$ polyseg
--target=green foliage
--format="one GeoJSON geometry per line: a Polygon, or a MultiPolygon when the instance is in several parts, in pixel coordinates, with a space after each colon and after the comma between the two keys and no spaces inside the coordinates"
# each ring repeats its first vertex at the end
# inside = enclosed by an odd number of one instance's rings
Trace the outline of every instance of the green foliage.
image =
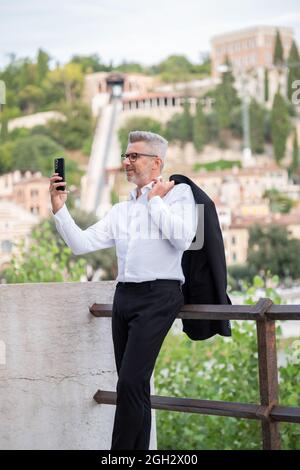
{"type": "Polygon", "coordinates": [[[90,108],[86,105],[80,102],[76,102],[71,105],[65,104],[60,107],[60,111],[67,117],[66,121],[50,121],[47,127],[50,129],[51,135],[59,144],[66,148],[71,150],[76,149],[81,149],[86,143],[87,139],[90,139],[93,133],[93,126],[90,108]]]}
{"type": "Polygon", "coordinates": [[[116,71],[117,71],[125,73],[143,73],[144,71],[144,69],[142,65],[138,63],[124,61],[113,69],[116,71]]]}
{"type": "Polygon", "coordinates": [[[118,132],[118,136],[121,148],[122,154],[126,151],[128,139],[128,135],[131,131],[138,130],[146,130],[152,132],[157,133],[164,136],[164,132],[161,126],[160,122],[155,120],[150,117],[140,117],[136,116],[128,119],[123,127],[119,128],[118,132]]]}
{"type": "Polygon", "coordinates": [[[300,60],[299,53],[297,45],[294,40],[293,40],[289,54],[288,61],[287,60],[288,70],[288,79],[287,92],[288,98],[291,102],[292,100],[292,94],[296,91],[292,87],[293,82],[300,79],[300,60]]]}
{"type": "Polygon", "coordinates": [[[9,141],[0,145],[0,175],[10,171],[13,165],[13,160],[12,156],[14,147],[15,146],[13,142],[9,141]]]}
{"type": "MultiPolygon", "coordinates": [[[[286,356],[286,365],[279,368],[279,378],[280,382],[279,393],[279,399],[281,404],[285,406],[298,407],[300,406],[300,397],[299,393],[300,387],[300,377],[299,373],[300,357],[300,343],[299,339],[295,339],[291,344],[284,348],[284,352],[286,356]]],[[[287,423],[280,424],[280,429],[283,449],[300,449],[300,426],[298,425],[287,423]]]]}
{"type": "Polygon", "coordinates": [[[294,129],[293,145],[293,149],[292,162],[290,166],[290,173],[294,178],[300,168],[300,164],[299,149],[297,133],[296,129],[294,129]]]}
{"type": "Polygon", "coordinates": [[[57,242],[51,231],[49,222],[46,219],[41,225],[33,230],[28,247],[23,240],[17,245],[20,251],[20,256],[14,255],[11,260],[10,266],[3,271],[2,276],[6,279],[6,283],[52,282],[64,282],[79,281],[81,276],[85,274],[86,263],[84,259],[75,260],[70,258],[72,253],[69,248],[63,245],[64,242],[57,242]]]}
{"type": "Polygon", "coordinates": [[[69,63],[62,67],[57,67],[56,69],[49,71],[43,84],[47,99],[48,102],[56,102],[65,101],[69,104],[72,104],[80,99],[83,86],[83,74],[80,65],[75,63],[69,63]]]}
{"type": "Polygon", "coordinates": [[[165,131],[165,136],[168,141],[171,142],[177,141],[180,142],[180,137],[179,139],[182,117],[182,113],[175,113],[171,118],[166,124],[165,131]]]}
{"type": "Polygon", "coordinates": [[[269,75],[268,70],[266,67],[264,70],[264,101],[267,102],[269,101],[269,75]]]}
{"type": "Polygon", "coordinates": [[[234,78],[231,69],[231,65],[227,59],[226,63],[228,70],[222,74],[222,82],[216,87],[215,94],[215,108],[217,115],[218,120],[218,124],[220,129],[229,128],[232,122],[232,113],[235,107],[240,106],[240,101],[238,97],[236,89],[234,87],[234,78]]]}
{"type": "Polygon", "coordinates": [[[266,190],[264,193],[263,197],[269,200],[270,208],[271,212],[280,213],[289,213],[292,208],[294,204],[293,200],[288,197],[283,193],[282,193],[275,188],[271,188],[273,189],[266,190]]]}
{"type": "Polygon", "coordinates": [[[251,148],[253,152],[258,153],[264,153],[264,108],[260,104],[255,101],[257,100],[252,99],[250,105],[249,109],[250,127],[250,138],[251,148]]]}
{"type": "Polygon", "coordinates": [[[249,234],[248,253],[247,258],[249,266],[254,269],[258,273],[266,277],[269,270],[272,274],[276,274],[281,278],[289,277],[296,279],[300,279],[300,266],[298,262],[300,249],[300,240],[289,238],[288,232],[285,226],[274,224],[270,224],[266,226],[261,226],[257,223],[250,227],[249,234]]]}
{"type": "Polygon", "coordinates": [[[37,82],[41,84],[44,79],[49,71],[49,64],[50,58],[49,54],[41,49],[38,50],[37,59],[37,82]]]}
{"type": "Polygon", "coordinates": [[[276,33],[276,34],[274,50],[273,57],[273,64],[279,66],[283,64],[283,48],[280,33],[278,29],[276,33]]]}
{"type": "Polygon", "coordinates": [[[160,74],[161,80],[168,83],[182,81],[187,81],[195,78],[199,78],[210,74],[210,59],[206,57],[202,63],[198,65],[192,63],[188,60],[186,56],[182,55],[171,55],[161,62],[152,68],[153,72],[160,74]]]}
{"type": "Polygon", "coordinates": [[[198,171],[202,169],[204,169],[208,171],[214,171],[219,170],[230,169],[234,167],[238,167],[241,168],[241,161],[239,160],[224,160],[222,159],[214,162],[204,163],[196,163],[193,167],[193,171],[198,171]]]}
{"type": "Polygon", "coordinates": [[[185,99],[183,107],[183,112],[174,114],[170,120],[166,123],[165,130],[165,136],[169,142],[173,141],[177,141],[182,145],[188,142],[193,141],[196,130],[194,126],[198,127],[198,124],[195,123],[195,120],[190,111],[190,105],[187,99],[185,99]]]}
{"type": "Polygon", "coordinates": [[[41,172],[49,175],[53,170],[53,158],[54,158],[63,152],[63,148],[50,138],[46,136],[36,135],[18,139],[12,149],[12,166],[11,170],[17,170],[23,171],[28,170],[35,171],[40,170],[41,172]]]}
{"type": "Polygon", "coordinates": [[[193,142],[195,147],[197,151],[201,151],[208,140],[206,122],[205,115],[203,111],[203,106],[200,100],[197,102],[196,109],[196,114],[193,120],[193,142]]]}
{"type": "Polygon", "coordinates": [[[279,162],[283,159],[285,155],[286,143],[287,139],[290,129],[290,124],[287,105],[284,99],[278,90],[274,97],[273,105],[271,113],[271,132],[274,154],[277,162],[279,162]]]}
{"type": "MultiPolygon", "coordinates": [[[[257,339],[255,322],[247,321],[232,321],[232,338],[225,338],[217,335],[205,341],[190,341],[185,334],[178,334],[171,330],[164,342],[157,360],[155,370],[155,386],[157,395],[248,403],[259,404],[257,339]]],[[[191,413],[162,411],[158,410],[156,414],[158,448],[174,450],[254,450],[262,448],[260,421],[213,416],[208,416],[191,413]]],[[[283,404],[287,404],[288,396],[292,396],[288,403],[292,406],[299,406],[299,373],[299,345],[297,345],[297,353],[293,355],[293,361],[287,356],[287,365],[280,368],[280,396],[283,404]]],[[[251,284],[244,283],[244,304],[254,304],[260,296],[269,298],[275,303],[283,303],[273,287],[267,286],[262,278],[255,276],[251,284]]],[[[287,449],[299,449],[299,430],[297,426],[282,426],[283,447],[287,449]]],[[[277,341],[282,334],[281,326],[277,324],[276,329],[277,341]]],[[[274,286],[278,285],[278,278],[274,277],[267,282],[274,286]]]]}
{"type": "Polygon", "coordinates": [[[183,108],[183,112],[181,116],[181,119],[179,123],[179,136],[178,134],[179,140],[183,143],[189,142],[193,141],[193,118],[190,112],[190,105],[187,99],[184,102],[183,108]]]}
{"type": "Polygon", "coordinates": [[[97,54],[93,54],[91,55],[74,55],[71,59],[70,63],[78,64],[81,68],[82,73],[86,74],[89,73],[104,71],[109,71],[113,68],[111,66],[107,66],[102,63],[100,58],[97,54]]]}

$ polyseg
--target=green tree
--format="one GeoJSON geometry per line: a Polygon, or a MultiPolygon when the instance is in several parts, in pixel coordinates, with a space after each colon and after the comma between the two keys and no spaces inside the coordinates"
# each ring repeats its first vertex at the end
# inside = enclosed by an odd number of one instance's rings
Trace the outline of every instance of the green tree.
{"type": "Polygon", "coordinates": [[[50,138],[45,136],[36,135],[18,139],[12,149],[12,166],[11,170],[18,170],[23,171],[28,170],[35,171],[39,170],[44,174],[50,175],[53,170],[53,158],[63,153],[63,148],[50,138]]]}
{"type": "Polygon", "coordinates": [[[111,66],[107,66],[103,64],[98,54],[94,54],[90,55],[75,55],[72,57],[70,62],[76,64],[80,65],[81,69],[84,74],[88,73],[104,71],[109,71],[113,68],[111,66]]]}
{"type": "Polygon", "coordinates": [[[192,70],[193,64],[183,55],[171,55],[166,59],[158,64],[156,68],[157,72],[161,74],[161,79],[166,82],[183,81],[187,79],[192,70]]]}
{"type": "Polygon", "coordinates": [[[227,69],[222,75],[222,82],[216,87],[215,94],[215,109],[217,114],[219,130],[229,128],[231,124],[232,120],[232,113],[235,107],[240,106],[240,100],[238,97],[237,92],[234,86],[234,77],[231,69],[231,65],[228,59],[226,59],[226,63],[227,69]]]}
{"type": "Polygon", "coordinates": [[[125,73],[144,73],[145,71],[143,67],[138,63],[134,62],[130,62],[124,61],[122,63],[115,67],[114,68],[115,71],[117,71],[125,73]]]}
{"type": "Polygon", "coordinates": [[[271,136],[273,145],[273,149],[275,158],[278,163],[284,158],[287,138],[290,130],[290,126],[288,110],[286,102],[278,90],[276,94],[275,94],[272,108],[270,122],[271,120],[271,136]]]}
{"type": "Polygon", "coordinates": [[[269,200],[270,208],[271,212],[280,213],[289,213],[292,208],[294,204],[293,200],[288,197],[275,188],[271,188],[273,189],[266,190],[264,193],[263,197],[269,200]]]}
{"type": "Polygon", "coordinates": [[[42,105],[44,101],[44,95],[43,90],[39,87],[31,84],[26,86],[20,91],[19,96],[19,104],[21,111],[27,114],[31,114],[37,111],[42,105]]]}
{"type": "Polygon", "coordinates": [[[283,48],[280,33],[278,29],[277,28],[276,35],[274,48],[273,59],[273,64],[277,66],[281,66],[283,63],[284,58],[283,55],[283,48]]]}
{"type": "Polygon", "coordinates": [[[264,101],[267,102],[269,101],[269,73],[267,68],[265,68],[264,71],[264,101]]]}
{"type": "Polygon", "coordinates": [[[293,82],[300,79],[300,60],[298,48],[294,40],[293,41],[290,50],[287,63],[288,67],[288,79],[287,92],[288,98],[291,102],[292,100],[292,94],[296,91],[292,87],[293,82]]]}
{"type": "Polygon", "coordinates": [[[179,130],[178,128],[179,134],[179,139],[184,145],[184,143],[193,141],[193,118],[190,111],[190,104],[186,98],[183,106],[183,110],[179,124],[179,130]]]}
{"type": "Polygon", "coordinates": [[[10,141],[9,141],[2,143],[0,146],[0,175],[5,173],[11,170],[13,165],[13,159],[12,155],[13,153],[14,143],[10,141]]]}
{"type": "Polygon", "coordinates": [[[293,152],[292,161],[290,169],[292,174],[295,174],[299,169],[300,164],[299,155],[299,149],[297,133],[296,127],[294,130],[293,143],[293,152]]]}
{"type": "Polygon", "coordinates": [[[46,52],[41,49],[39,49],[37,55],[37,84],[41,84],[44,79],[49,71],[49,66],[50,56],[46,52]]]}
{"type": "Polygon", "coordinates": [[[203,111],[203,106],[201,100],[198,100],[196,107],[196,112],[195,116],[193,120],[193,142],[195,147],[197,151],[201,151],[206,143],[208,139],[207,134],[206,120],[205,115],[203,111]]]}
{"type": "Polygon", "coordinates": [[[58,108],[66,117],[66,121],[59,121],[55,120],[49,122],[47,127],[49,128],[52,138],[61,145],[68,149],[80,149],[86,144],[86,140],[90,138],[93,134],[93,121],[90,109],[87,105],[79,101],[75,101],[72,105],[65,103],[58,108]]]}
{"type": "Polygon", "coordinates": [[[263,153],[264,149],[264,109],[256,100],[252,99],[250,105],[249,109],[250,125],[250,135],[251,149],[256,153],[263,153]]]}
{"type": "Polygon", "coordinates": [[[69,104],[73,104],[76,100],[80,99],[83,86],[83,75],[80,64],[70,63],[62,67],[58,67],[55,69],[48,72],[47,76],[43,83],[44,89],[49,101],[59,102],[65,100],[69,104]]]}
{"type": "Polygon", "coordinates": [[[11,260],[9,267],[3,270],[1,274],[8,283],[50,282],[66,282],[79,281],[81,276],[85,274],[86,263],[84,259],[80,258],[75,261],[71,257],[72,252],[68,247],[63,246],[63,242],[56,241],[52,234],[49,221],[44,220],[40,227],[33,229],[28,245],[22,240],[18,245],[20,251],[20,255],[14,255],[11,260]]]}
{"type": "Polygon", "coordinates": [[[282,279],[289,277],[296,279],[300,279],[300,266],[298,262],[300,250],[300,240],[296,239],[290,238],[286,227],[278,224],[270,224],[266,226],[261,226],[257,223],[250,227],[247,258],[248,265],[258,273],[266,277],[269,270],[273,274],[278,276],[282,279]]]}

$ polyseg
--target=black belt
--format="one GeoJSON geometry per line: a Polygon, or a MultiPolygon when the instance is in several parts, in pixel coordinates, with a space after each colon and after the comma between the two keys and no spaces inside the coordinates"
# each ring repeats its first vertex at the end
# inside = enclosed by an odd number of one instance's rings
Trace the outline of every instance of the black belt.
{"type": "Polygon", "coordinates": [[[116,286],[131,287],[137,288],[140,286],[160,285],[168,285],[173,286],[177,284],[180,286],[181,285],[181,281],[179,280],[161,279],[157,279],[155,280],[139,282],[125,282],[119,281],[116,286]]]}

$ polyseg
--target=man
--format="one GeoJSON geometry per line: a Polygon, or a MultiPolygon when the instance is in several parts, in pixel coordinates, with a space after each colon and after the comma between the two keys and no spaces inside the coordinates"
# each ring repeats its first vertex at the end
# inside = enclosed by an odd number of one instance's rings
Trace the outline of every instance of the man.
{"type": "Polygon", "coordinates": [[[197,212],[192,190],[188,184],[179,184],[175,186],[173,181],[163,181],[160,174],[164,164],[168,143],[163,137],[150,132],[134,131],[129,134],[127,150],[123,157],[123,165],[128,180],[137,186],[131,191],[129,200],[114,205],[102,219],[85,230],[81,230],[75,223],[64,204],[67,198],[67,191],[57,191],[56,187],[62,184],[55,174],[50,178],[50,190],[54,221],[58,231],[74,254],[79,255],[115,245],[118,259],[118,281],[113,301],[112,322],[112,332],[116,365],[118,374],[117,393],[117,400],[111,446],[111,450],[149,449],[151,422],[150,379],[163,341],[184,303],[182,288],[184,277],[181,265],[183,252],[188,249],[196,233],[197,225],[197,212]]]}

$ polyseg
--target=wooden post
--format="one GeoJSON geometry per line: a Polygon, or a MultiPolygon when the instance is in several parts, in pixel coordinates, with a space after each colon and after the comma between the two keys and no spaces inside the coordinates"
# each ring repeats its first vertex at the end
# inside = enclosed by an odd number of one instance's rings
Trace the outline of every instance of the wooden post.
{"type": "Polygon", "coordinates": [[[271,419],[270,413],[273,407],[278,404],[278,373],[277,364],[275,320],[268,320],[265,313],[273,303],[270,299],[260,299],[256,305],[256,308],[259,309],[260,315],[256,322],[257,328],[258,350],[259,378],[259,383],[261,404],[266,411],[262,416],[262,437],[264,450],[279,450],[281,445],[279,430],[279,423],[271,419]]]}

